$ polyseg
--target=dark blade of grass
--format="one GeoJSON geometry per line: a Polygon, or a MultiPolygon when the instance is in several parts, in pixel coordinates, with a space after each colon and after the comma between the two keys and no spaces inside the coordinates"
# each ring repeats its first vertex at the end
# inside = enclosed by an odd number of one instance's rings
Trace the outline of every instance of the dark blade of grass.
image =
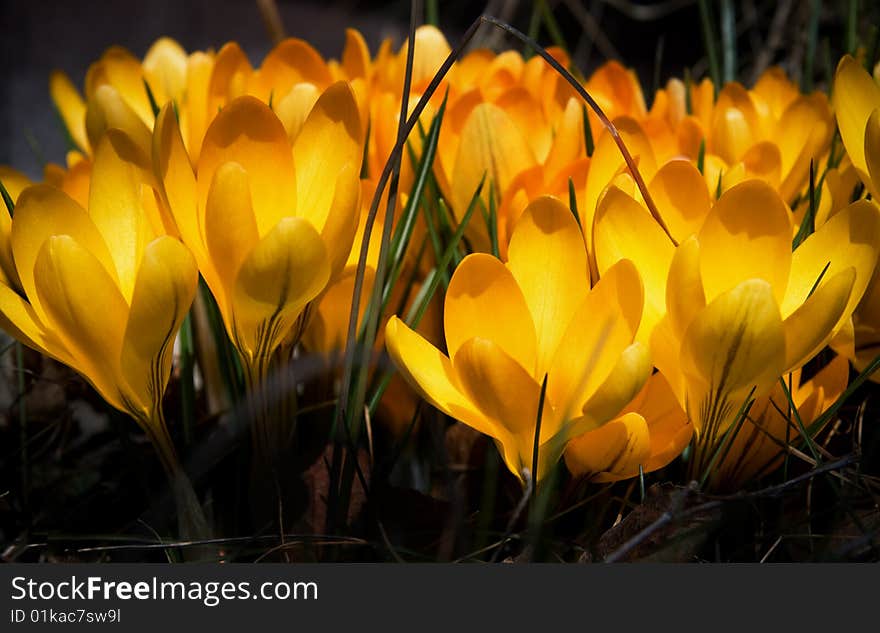
{"type": "Polygon", "coordinates": [[[855,56],[858,43],[857,31],[858,23],[858,0],[848,0],[845,38],[845,48],[847,53],[855,56]]]}
{"type": "Polygon", "coordinates": [[[571,179],[570,177],[568,182],[569,196],[569,201],[570,209],[581,231],[583,232],[583,228],[578,210],[576,193],[572,177],[571,179]]]}
{"type": "Polygon", "coordinates": [[[874,68],[878,60],[878,55],[880,55],[880,28],[876,25],[871,25],[868,39],[869,43],[865,60],[865,66],[869,74],[873,74],[874,68]]]}
{"type": "Polygon", "coordinates": [[[86,153],[74,140],[70,130],[69,130],[60,110],[53,100],[52,105],[56,118],[62,129],[65,142],[66,151],[76,151],[82,154],[86,153]]]}
{"type": "Polygon", "coordinates": [[[816,466],[821,465],[822,460],[820,454],[817,450],[811,433],[809,433],[805,426],[792,396],[789,386],[783,377],[779,377],[779,382],[782,388],[787,401],[790,412],[802,437],[808,448],[811,455],[816,462],[816,466]]]}
{"type": "Polygon", "coordinates": [[[2,181],[0,179],[0,195],[9,214],[10,218],[14,217],[14,210],[15,204],[2,181]]]}
{"type": "Polygon", "coordinates": [[[425,186],[435,157],[446,104],[446,98],[430,126],[421,158],[416,170],[416,178],[409,198],[401,216],[401,220],[392,238],[390,263],[391,269],[382,296],[382,313],[386,309],[389,298],[402,270],[406,252],[415,226],[419,207],[423,205],[423,195],[425,191],[425,186]]]}
{"type": "Polygon", "coordinates": [[[370,138],[372,131],[372,120],[368,120],[367,126],[365,134],[364,145],[361,162],[360,176],[361,180],[369,178],[369,159],[368,161],[369,154],[370,138]]]}
{"type": "Polygon", "coordinates": [[[812,92],[814,84],[814,61],[816,56],[818,36],[819,22],[821,11],[821,0],[810,0],[810,15],[807,32],[807,41],[806,52],[804,58],[804,65],[803,74],[801,80],[801,86],[802,92],[807,93],[812,92]]]}
{"type": "Polygon", "coordinates": [[[594,140],[588,113],[586,106],[582,105],[582,115],[584,130],[585,151],[588,157],[592,157],[595,148],[594,144],[594,140]]]}
{"type": "Polygon", "coordinates": [[[539,0],[538,3],[541,9],[543,23],[551,39],[555,45],[565,51],[568,51],[568,47],[563,35],[561,29],[546,0],[539,0]]]}
{"type": "Polygon", "coordinates": [[[231,403],[238,403],[243,392],[243,371],[237,355],[230,342],[217,305],[210,290],[201,277],[199,283],[200,296],[205,306],[211,332],[215,343],[221,376],[231,403]]]}
{"type": "Polygon", "coordinates": [[[698,488],[703,489],[717,464],[722,463],[730,449],[734,438],[739,432],[754,402],[753,395],[756,387],[752,387],[748,395],[743,402],[736,416],[736,422],[728,427],[715,449],[709,462],[701,476],[698,488]]]}
{"type": "Polygon", "coordinates": [[[147,82],[146,77],[142,79],[146,93],[154,118],[158,117],[160,110],[160,108],[155,99],[154,94],[150,87],[149,83],[147,82]]]}
{"type": "Polygon", "coordinates": [[[493,256],[500,259],[500,254],[498,236],[498,229],[497,206],[494,186],[490,186],[489,191],[489,207],[487,219],[491,246],[491,251],[493,256]]]}
{"type": "Polygon", "coordinates": [[[692,97],[691,93],[692,89],[692,80],[689,68],[684,68],[685,105],[686,115],[693,115],[693,110],[692,97]]]}
{"type": "Polygon", "coordinates": [[[657,40],[655,51],[655,56],[652,80],[652,94],[656,95],[660,87],[660,83],[662,64],[665,46],[665,34],[660,34],[657,40]]]}
{"type": "Polygon", "coordinates": [[[810,235],[815,231],[815,218],[821,194],[821,189],[818,189],[816,183],[816,173],[814,161],[811,159],[809,171],[809,186],[808,193],[809,205],[795,237],[793,241],[792,250],[794,250],[810,235]]]}
{"type": "Polygon", "coordinates": [[[25,508],[29,507],[30,471],[28,448],[28,426],[26,400],[26,389],[23,347],[22,343],[16,343],[16,362],[17,374],[19,426],[21,488],[23,504],[25,508]]]}
{"type": "Polygon", "coordinates": [[[712,17],[710,5],[707,0],[699,0],[698,4],[701,22],[701,31],[708,60],[710,75],[713,83],[714,93],[716,97],[720,88],[722,79],[721,74],[716,46],[717,39],[712,26],[712,17]]]}
{"type": "Polygon", "coordinates": [[[418,116],[408,125],[407,115],[413,70],[417,23],[423,15],[423,6],[421,0],[413,0],[411,5],[406,62],[400,102],[396,143],[380,179],[366,223],[355,282],[345,357],[345,364],[342,391],[337,409],[342,417],[334,417],[334,427],[338,429],[337,420],[344,424],[345,435],[353,447],[352,458],[345,463],[341,475],[338,501],[339,507],[333,509],[339,524],[344,524],[347,517],[357,458],[357,449],[366,393],[370,359],[381,313],[382,291],[388,265],[389,250],[402,160],[402,151],[409,133],[417,123],[418,116]],[[365,266],[365,258],[370,236],[386,181],[388,185],[388,197],[372,291],[364,313],[365,333],[363,338],[355,337],[365,266]],[[355,362],[355,354],[357,346],[361,347],[359,360],[355,362]]]}
{"type": "Polygon", "coordinates": [[[736,77],[737,61],[736,38],[736,24],[734,3],[730,0],[720,0],[721,28],[721,38],[723,54],[723,71],[722,78],[725,83],[735,81],[736,77]]]}
{"type": "MultiPolygon", "coordinates": [[[[530,38],[537,40],[540,31],[541,21],[541,5],[537,2],[533,2],[527,32],[530,38]]],[[[531,48],[526,45],[523,49],[522,54],[523,58],[527,60],[531,58],[534,54],[531,48]]]]}
{"type": "Polygon", "coordinates": [[[190,446],[194,440],[195,418],[195,397],[194,374],[195,355],[191,314],[187,314],[181,326],[180,333],[180,366],[181,406],[182,426],[185,446],[190,446]]]}
{"type": "Polygon", "coordinates": [[[704,173],[705,160],[706,146],[705,138],[702,138],[700,143],[697,160],[697,167],[700,174],[704,173]]]}
{"type": "Polygon", "coordinates": [[[535,427],[532,458],[531,469],[532,477],[536,484],[533,488],[533,497],[537,490],[540,438],[544,404],[546,395],[546,391],[548,379],[548,375],[545,373],[542,383],[539,396],[535,427]]]}
{"type": "Polygon", "coordinates": [[[425,23],[429,25],[438,26],[439,24],[438,0],[426,0],[425,13],[425,23]]]}

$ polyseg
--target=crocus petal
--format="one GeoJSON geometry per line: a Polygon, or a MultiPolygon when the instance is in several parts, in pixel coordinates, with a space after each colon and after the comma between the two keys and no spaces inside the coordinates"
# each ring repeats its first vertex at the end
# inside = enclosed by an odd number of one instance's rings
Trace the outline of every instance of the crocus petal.
{"type": "Polygon", "coordinates": [[[548,392],[563,415],[578,413],[583,404],[610,375],[624,350],[631,344],[641,316],[643,294],[640,276],[630,260],[622,260],[609,269],[590,292],[573,317],[558,346],[549,370],[548,392]]]}
{"type": "Polygon", "coordinates": [[[534,165],[536,161],[529,146],[522,133],[503,110],[491,103],[481,103],[472,110],[463,129],[451,181],[453,210],[458,220],[463,217],[478,185],[485,175],[486,181],[482,194],[488,210],[489,190],[490,186],[495,188],[495,202],[499,202],[503,193],[517,174],[534,165]]]}
{"type": "Polygon", "coordinates": [[[320,90],[314,84],[306,83],[301,83],[296,85],[273,105],[273,109],[283,124],[291,142],[298,136],[309,113],[321,94],[320,90]]]}
{"type": "Polygon", "coordinates": [[[545,372],[570,321],[586,297],[589,289],[588,263],[581,231],[570,210],[555,198],[545,196],[534,201],[526,209],[518,221],[509,246],[509,261],[507,265],[523,294],[530,311],[537,335],[538,363],[535,375],[541,375],[545,372]]]}
{"type": "Polygon", "coordinates": [[[666,308],[669,324],[676,338],[680,340],[694,317],[705,307],[706,303],[699,266],[700,260],[700,245],[696,237],[691,237],[678,246],[672,259],[669,270],[666,292],[666,308]]]}
{"type": "Polygon", "coordinates": [[[151,140],[151,132],[132,107],[112,85],[102,84],[88,100],[85,124],[91,147],[95,148],[108,129],[116,128],[123,131],[132,141],[135,149],[126,158],[146,172],[150,170],[151,140]]]}
{"type": "Polygon", "coordinates": [[[475,336],[491,340],[518,362],[530,375],[535,370],[537,355],[537,345],[535,329],[528,305],[512,273],[496,258],[488,254],[476,253],[466,257],[455,270],[446,293],[444,312],[444,327],[448,353],[454,359],[460,347],[475,336]],[[497,315],[505,315],[502,320],[497,315]]]}
{"type": "MultiPolygon", "coordinates": [[[[105,242],[86,212],[75,202],[64,193],[48,185],[39,184],[26,189],[19,198],[11,231],[12,250],[23,289],[40,320],[45,322],[45,315],[36,288],[34,267],[41,249],[48,238],[54,235],[68,235],[98,260],[115,285],[117,276],[113,259],[105,242]]],[[[101,304],[92,302],[92,306],[101,304]]]]}
{"type": "Polygon", "coordinates": [[[88,152],[90,148],[85,126],[86,106],[83,98],[65,73],[55,70],[49,76],[49,89],[51,97],[59,113],[70,136],[81,151],[88,152]]]}
{"type": "Polygon", "coordinates": [[[253,249],[241,266],[232,295],[233,323],[226,325],[232,329],[230,333],[239,349],[252,361],[263,361],[290,332],[308,303],[326,287],[330,272],[324,243],[311,224],[300,218],[283,218],[253,249]]]}
{"type": "Polygon", "coordinates": [[[616,187],[610,187],[600,203],[597,213],[594,231],[596,260],[600,275],[604,275],[610,266],[624,258],[633,261],[644,283],[645,306],[640,328],[637,336],[638,340],[647,341],[651,331],[666,310],[666,281],[674,250],[673,244],[647,210],[630,196],[616,187]]]}
{"type": "Polygon", "coordinates": [[[296,83],[307,82],[323,87],[333,82],[329,68],[319,53],[303,39],[287,38],[274,47],[265,58],[259,70],[258,95],[263,99],[268,100],[271,93],[277,96],[285,95],[296,83]]]}
{"type": "Polygon", "coordinates": [[[707,301],[711,301],[722,293],[731,289],[744,280],[758,278],[768,281],[777,301],[781,301],[786,291],[791,263],[791,241],[792,231],[790,213],[786,205],[772,188],[762,181],[752,180],[737,185],[722,195],[707,218],[699,234],[701,257],[701,272],[707,301]]]}
{"type": "Polygon", "coordinates": [[[125,135],[117,130],[110,130],[97,146],[90,188],[88,213],[106,243],[114,245],[110,252],[114,262],[123,296],[130,300],[140,259],[146,245],[152,238],[142,205],[142,188],[139,168],[120,155],[119,148],[124,152],[132,145],[125,135]]]}
{"type": "Polygon", "coordinates": [[[42,353],[55,358],[67,364],[72,364],[72,360],[63,345],[51,333],[46,331],[37,316],[30,304],[6,284],[0,283],[0,328],[7,332],[17,340],[42,353]]]}
{"type": "Polygon", "coordinates": [[[494,422],[490,421],[481,413],[456,386],[456,379],[451,361],[435,347],[395,316],[388,321],[385,330],[385,338],[387,350],[398,369],[410,385],[414,386],[425,399],[445,414],[459,420],[480,432],[497,438],[502,433],[494,422]]]}
{"type": "MultiPolygon", "coordinates": [[[[242,263],[260,239],[251,203],[251,192],[248,174],[236,163],[225,163],[215,171],[212,184],[208,194],[205,216],[206,243],[221,283],[220,287],[212,289],[214,295],[224,295],[232,289],[242,263]]],[[[220,300],[220,306],[228,305],[227,301],[220,300]]]]}
{"type": "Polygon", "coordinates": [[[147,80],[159,106],[165,105],[166,100],[179,99],[186,93],[188,57],[184,49],[174,40],[168,37],[161,37],[154,42],[144,57],[142,67],[147,80]]]}
{"type": "MultiPolygon", "coordinates": [[[[473,338],[462,345],[453,358],[453,367],[462,390],[481,412],[498,427],[506,430],[510,438],[500,437],[503,447],[503,456],[509,469],[516,474],[532,467],[531,461],[541,388],[538,382],[496,344],[485,338],[473,338]]],[[[549,398],[545,398],[541,432],[541,441],[553,435],[556,426],[551,410],[549,398]]]]}
{"type": "Polygon", "coordinates": [[[226,106],[214,119],[207,131],[202,147],[197,170],[197,182],[203,228],[205,206],[214,171],[227,162],[236,162],[247,172],[250,183],[252,203],[260,236],[265,236],[282,218],[292,216],[296,207],[296,182],[298,175],[294,175],[293,159],[289,142],[282,124],[266,104],[250,96],[242,96],[226,106]]]}
{"type": "Polygon", "coordinates": [[[245,94],[247,81],[252,74],[253,70],[248,58],[237,43],[228,41],[219,51],[214,60],[208,85],[208,96],[206,110],[208,117],[213,117],[217,111],[225,106],[230,101],[245,94]]]}
{"type": "Polygon", "coordinates": [[[643,467],[645,472],[650,472],[663,467],[680,455],[691,439],[693,432],[693,427],[687,417],[686,413],[677,400],[667,379],[657,371],[647,381],[639,395],[644,395],[644,400],[635,411],[645,418],[650,432],[650,455],[643,467]]]}
{"type": "Polygon", "coordinates": [[[157,408],[161,406],[161,398],[170,375],[173,343],[178,330],[193,301],[198,281],[198,271],[194,258],[182,243],[170,237],[162,236],[149,243],[145,249],[135,284],[121,350],[121,370],[128,387],[149,419],[157,408]]]}
{"type": "Polygon", "coordinates": [[[753,386],[757,397],[764,394],[785,370],[785,335],[782,321],[769,283],[759,279],[750,279],[721,294],[693,319],[685,334],[681,349],[681,368],[689,383],[688,406],[692,421],[701,431],[704,425],[716,424],[722,427],[729,422],[753,386]]]}
{"type": "Polygon", "coordinates": [[[368,78],[370,73],[371,63],[371,59],[368,46],[361,33],[357,29],[346,28],[346,39],[341,60],[342,68],[346,76],[350,80],[356,78],[368,78]]]}
{"type": "Polygon", "coordinates": [[[880,106],[880,87],[852,56],[846,55],[841,60],[837,67],[832,94],[832,102],[843,143],[854,166],[864,174],[868,172],[865,154],[865,129],[872,112],[880,106]]]}
{"type": "Polygon", "coordinates": [[[112,86],[120,97],[145,124],[153,121],[153,111],[143,81],[144,77],[141,62],[130,51],[120,46],[112,46],[104,52],[99,60],[90,68],[86,78],[86,94],[89,101],[105,85],[112,86]]]}
{"type": "Polygon", "coordinates": [[[75,361],[72,365],[86,377],[109,403],[118,408],[126,410],[117,386],[123,329],[128,317],[128,306],[113,280],[95,256],[69,235],[55,235],[46,240],[37,257],[35,264],[36,293],[48,316],[47,325],[59,336],[75,361]]]}
{"type": "Polygon", "coordinates": [[[319,98],[309,114],[293,147],[293,153],[296,175],[298,215],[309,220],[320,233],[328,220],[328,215],[335,195],[338,178],[343,169],[348,168],[357,172],[362,158],[362,134],[357,104],[350,86],[344,82],[337,82],[328,88],[319,98]]]}
{"type": "Polygon", "coordinates": [[[648,347],[636,341],[628,346],[619,356],[612,370],[582,407],[582,416],[571,421],[565,431],[568,438],[598,428],[621,413],[629,402],[638,394],[651,374],[652,364],[648,347]]]}
{"type": "Polygon", "coordinates": [[[850,266],[824,280],[803,304],[784,320],[786,343],[786,373],[799,368],[829,342],[846,309],[856,277],[856,269],[850,266]]]}
{"type": "Polygon", "coordinates": [[[172,213],[181,237],[196,259],[201,272],[209,286],[217,287],[218,283],[217,274],[212,261],[208,256],[199,215],[198,198],[195,175],[191,166],[175,113],[170,103],[162,108],[157,120],[154,132],[152,154],[154,170],[161,184],[163,197],[172,213]]]}
{"type": "MultiPolygon", "coordinates": [[[[321,235],[327,248],[331,269],[331,279],[338,277],[342,272],[349,257],[356,258],[360,254],[353,249],[355,237],[359,229],[358,218],[361,201],[362,189],[355,164],[347,164],[340,171],[334,187],[334,194],[328,215],[321,231],[321,235]]],[[[372,244],[381,242],[382,217],[378,217],[370,237],[371,241],[370,254],[378,258],[378,247],[372,244]]]]}
{"type": "Polygon", "coordinates": [[[793,253],[790,279],[781,306],[781,313],[785,319],[803,303],[820,278],[825,281],[847,267],[853,267],[856,272],[856,278],[844,315],[849,316],[863,296],[874,271],[880,247],[880,212],[875,205],[867,201],[858,201],[833,216],[805,240],[793,253]]]}
{"type": "Polygon", "coordinates": [[[659,213],[669,229],[674,239],[679,243],[698,232],[710,210],[711,202],[708,190],[702,175],[689,160],[672,160],[659,169],[649,185],[649,190],[659,213]]]}
{"type": "Polygon", "coordinates": [[[639,475],[639,465],[644,466],[650,456],[650,433],[645,418],[638,414],[630,412],[594,430],[574,438],[568,445],[564,454],[566,465],[574,476],[592,476],[592,481],[599,482],[615,481],[639,475]]]}

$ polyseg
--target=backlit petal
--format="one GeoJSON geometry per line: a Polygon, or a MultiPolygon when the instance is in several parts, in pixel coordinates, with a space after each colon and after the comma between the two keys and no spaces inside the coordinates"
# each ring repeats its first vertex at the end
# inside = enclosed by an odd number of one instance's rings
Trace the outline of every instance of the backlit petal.
{"type": "Polygon", "coordinates": [[[880,87],[852,56],[847,55],[842,58],[837,67],[832,94],[832,102],[843,143],[853,163],[862,173],[867,174],[864,143],[866,126],[871,113],[880,106],[880,87]]]}
{"type": "Polygon", "coordinates": [[[639,414],[630,412],[594,430],[574,438],[567,447],[565,453],[566,465],[575,476],[591,476],[592,481],[598,482],[615,481],[639,475],[639,465],[644,466],[650,456],[650,433],[645,419],[639,414]]]}
{"type": "Polygon", "coordinates": [[[672,160],[659,169],[649,185],[649,190],[659,213],[669,229],[674,239],[679,243],[698,232],[710,210],[711,202],[708,190],[702,175],[689,160],[672,160]]]}
{"type": "Polygon", "coordinates": [[[49,78],[49,89],[51,97],[58,111],[71,138],[81,151],[88,152],[90,147],[85,127],[86,106],[84,100],[67,75],[61,71],[53,70],[49,78]]]}

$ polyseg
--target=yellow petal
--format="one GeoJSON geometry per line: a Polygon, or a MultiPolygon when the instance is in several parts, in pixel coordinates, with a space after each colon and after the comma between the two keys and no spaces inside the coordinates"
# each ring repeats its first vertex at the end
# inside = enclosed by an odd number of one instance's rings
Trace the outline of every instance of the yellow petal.
{"type": "Polygon", "coordinates": [[[769,284],[761,279],[750,279],[721,294],[693,319],[684,336],[681,351],[681,366],[688,383],[688,408],[692,420],[699,431],[708,425],[717,425],[720,432],[728,425],[753,386],[757,397],[764,394],[785,370],[785,335],[782,321],[769,284]]]}
{"type": "Polygon", "coordinates": [[[228,42],[220,49],[214,60],[208,85],[208,95],[206,111],[210,121],[218,111],[223,108],[232,100],[246,94],[246,85],[253,72],[252,67],[247,57],[238,44],[234,42],[228,42]]]}
{"type": "Polygon", "coordinates": [[[855,267],[856,276],[851,295],[841,318],[849,317],[862,298],[875,268],[880,247],[880,213],[876,206],[866,201],[857,201],[832,217],[805,240],[793,253],[791,275],[781,307],[783,318],[787,317],[804,302],[819,279],[827,280],[846,268],[855,267]]]}
{"type": "Polygon", "coordinates": [[[659,213],[669,229],[674,239],[679,243],[698,232],[710,210],[711,202],[708,190],[702,175],[689,160],[672,160],[659,169],[650,184],[649,190],[659,213]]]}
{"type": "Polygon", "coordinates": [[[731,289],[744,280],[756,278],[768,281],[777,301],[781,301],[786,291],[791,263],[791,242],[792,230],[789,210],[776,192],[765,182],[754,180],[741,183],[723,194],[714,207],[700,231],[701,271],[707,301],[711,302],[714,298],[731,289]]]}
{"type": "Polygon", "coordinates": [[[448,353],[454,359],[460,347],[475,336],[491,340],[515,360],[530,374],[534,372],[537,356],[537,344],[535,328],[526,300],[512,273],[497,259],[487,254],[477,253],[466,257],[455,270],[446,293],[444,312],[444,327],[448,353]]]}
{"type": "Polygon", "coordinates": [[[145,249],[135,285],[121,350],[121,371],[129,389],[148,418],[153,419],[156,411],[161,405],[162,397],[170,375],[174,340],[194,298],[198,280],[198,270],[191,254],[178,240],[165,236],[150,242],[145,249]]]}
{"type": "MultiPolygon", "coordinates": [[[[483,414],[498,427],[505,430],[511,436],[498,438],[503,446],[503,457],[509,469],[515,474],[521,473],[524,468],[532,469],[532,457],[541,386],[520,365],[491,340],[478,337],[471,339],[461,346],[453,358],[453,366],[461,389],[483,414]]],[[[551,436],[556,427],[550,405],[549,398],[545,398],[542,418],[541,441],[551,436]]]]}
{"type": "MultiPolygon", "coordinates": [[[[251,203],[251,191],[248,175],[240,165],[230,162],[222,165],[215,171],[207,201],[205,223],[206,241],[209,253],[221,281],[224,294],[232,290],[241,265],[259,240],[258,230],[251,203]]],[[[224,301],[220,305],[229,305],[224,301]]]]}
{"type": "Polygon", "coordinates": [[[537,336],[538,361],[535,376],[541,376],[545,373],[563,335],[575,313],[588,294],[590,285],[587,258],[581,231],[570,210],[555,198],[545,196],[534,201],[526,209],[518,221],[509,245],[509,261],[507,265],[522,292],[530,311],[537,336]]]}
{"type": "Polygon", "coordinates": [[[663,467],[680,455],[692,438],[693,428],[684,410],[678,402],[667,379],[657,371],[648,379],[639,395],[643,397],[643,401],[634,410],[645,418],[650,432],[650,455],[643,467],[645,472],[650,472],[663,467]]]}
{"type": "Polygon", "coordinates": [[[503,110],[491,103],[482,103],[473,109],[464,126],[452,175],[452,194],[453,210],[459,221],[463,216],[485,173],[486,181],[482,194],[488,210],[489,188],[494,187],[496,204],[500,201],[503,194],[516,175],[535,164],[536,160],[522,133],[503,110]]]}
{"type": "Polygon", "coordinates": [[[630,412],[594,430],[574,438],[567,447],[565,453],[565,463],[574,476],[591,476],[591,480],[597,482],[615,481],[639,475],[639,465],[644,466],[650,456],[650,433],[645,419],[639,414],[630,412]]]}
{"type": "Polygon", "coordinates": [[[113,86],[102,83],[89,98],[86,115],[86,129],[91,147],[96,148],[107,129],[116,128],[121,130],[131,139],[137,151],[131,153],[128,159],[135,163],[142,169],[146,171],[150,170],[151,134],[149,129],[131,106],[113,86]]]}
{"type": "Polygon", "coordinates": [[[173,39],[166,37],[161,37],[154,42],[143,59],[142,65],[145,76],[157,102],[161,108],[168,100],[181,100],[186,91],[188,58],[184,49],[173,39]]]}
{"type": "Polygon", "coordinates": [[[826,276],[818,287],[803,304],[784,320],[784,325],[786,340],[786,373],[799,368],[809,360],[830,341],[838,324],[842,319],[847,306],[856,277],[856,270],[852,267],[848,267],[830,277],[826,276]]]}
{"type": "Polygon", "coordinates": [[[11,231],[12,250],[23,289],[40,320],[46,323],[45,314],[36,291],[34,267],[41,249],[48,238],[54,235],[68,235],[98,260],[115,285],[117,277],[114,264],[106,243],[85,211],[75,202],[62,192],[48,185],[41,184],[26,189],[19,198],[11,231]]]}
{"type": "Polygon", "coordinates": [[[273,105],[273,109],[283,124],[290,140],[293,141],[298,135],[308,115],[321,93],[315,84],[308,83],[301,83],[296,85],[273,105]]]}
{"type": "MultiPolygon", "coordinates": [[[[362,191],[357,169],[354,164],[348,164],[340,170],[334,188],[334,194],[328,215],[321,231],[321,235],[327,248],[331,269],[331,278],[336,278],[343,270],[349,257],[357,257],[358,253],[353,250],[353,243],[359,227],[358,222],[362,191]]],[[[371,235],[371,253],[378,259],[378,246],[374,249],[372,244],[375,239],[381,241],[382,218],[378,218],[371,235]]]]}
{"type": "Polygon", "coordinates": [[[86,98],[90,102],[102,85],[112,86],[122,99],[145,124],[153,121],[154,117],[150,102],[143,81],[143,73],[141,63],[131,52],[120,46],[112,46],[104,52],[99,60],[90,68],[86,78],[86,98]]]}
{"type": "Polygon", "coordinates": [[[329,69],[320,54],[304,40],[295,38],[287,38],[274,47],[265,58],[259,70],[259,86],[257,96],[267,101],[272,93],[276,98],[285,95],[296,83],[307,82],[323,87],[332,82],[332,76],[329,69]]]}
{"type": "Polygon", "coordinates": [[[571,321],[558,347],[549,371],[548,392],[563,415],[576,415],[582,408],[585,401],[607,380],[625,349],[632,343],[634,335],[639,326],[643,297],[639,275],[630,260],[621,260],[606,272],[584,301],[571,321]]]}
{"type": "Polygon", "coordinates": [[[350,80],[357,78],[368,78],[370,74],[371,60],[369,49],[362,35],[358,30],[351,28],[346,28],[346,40],[341,61],[343,70],[346,77],[350,80]]]}
{"type": "Polygon", "coordinates": [[[293,159],[286,133],[281,123],[267,105],[253,97],[243,96],[226,106],[214,119],[206,133],[199,159],[197,171],[197,184],[199,195],[199,207],[202,217],[200,225],[204,227],[204,215],[208,192],[215,172],[224,162],[236,162],[248,173],[253,207],[260,236],[264,236],[283,218],[295,215],[297,178],[294,174],[293,159]]]}
{"type": "Polygon", "coordinates": [[[85,152],[89,152],[90,148],[85,126],[86,106],[81,95],[72,83],[66,74],[58,70],[53,70],[49,78],[49,89],[51,97],[59,113],[70,136],[79,149],[85,152]]]}
{"type": "Polygon", "coordinates": [[[293,147],[293,155],[296,172],[297,199],[297,214],[309,220],[320,233],[327,221],[340,173],[347,168],[358,174],[363,152],[360,119],[354,95],[348,83],[338,82],[328,88],[319,98],[309,114],[293,147]]]}
{"type": "Polygon", "coordinates": [[[570,422],[566,431],[567,437],[572,437],[599,427],[619,415],[640,391],[651,374],[652,364],[648,347],[636,341],[626,348],[619,356],[611,372],[585,403],[582,410],[582,416],[570,422]]]}
{"type": "MultiPolygon", "coordinates": [[[[742,157],[741,161],[745,170],[745,178],[757,178],[762,180],[774,187],[778,187],[784,169],[779,148],[775,143],[765,141],[757,143],[749,148],[742,157]]],[[[780,196],[787,200],[787,196],[780,196]]]]}
{"type": "Polygon", "coordinates": [[[672,243],[647,210],[630,196],[616,187],[610,187],[601,201],[597,212],[594,230],[596,260],[600,275],[604,275],[610,266],[624,258],[631,260],[638,270],[644,285],[645,306],[637,339],[646,342],[652,330],[666,310],[666,281],[674,250],[672,243]]]}
{"type": "Polygon", "coordinates": [[[187,147],[193,162],[197,161],[206,129],[216,112],[216,108],[212,113],[208,111],[209,85],[214,64],[213,55],[201,52],[196,52],[189,56],[187,64],[187,106],[181,114],[187,124],[187,147]]]}
{"type": "Polygon", "coordinates": [[[710,143],[707,149],[720,157],[729,164],[737,163],[748,149],[756,142],[761,131],[757,113],[749,95],[743,86],[737,83],[727,83],[719,94],[712,115],[710,143]]]}
{"type": "Polygon", "coordinates": [[[89,197],[89,215],[106,243],[113,246],[110,252],[114,262],[123,296],[130,300],[140,259],[146,245],[153,237],[146,214],[142,206],[142,188],[139,169],[132,163],[125,160],[117,149],[131,147],[126,137],[117,130],[111,130],[97,146],[89,197]]]}
{"type": "Polygon", "coordinates": [[[26,301],[14,290],[4,283],[0,283],[0,328],[29,347],[69,365],[73,363],[72,359],[63,345],[58,339],[45,329],[30,304],[26,301]]]}
{"type": "Polygon", "coordinates": [[[308,222],[300,218],[283,218],[255,247],[241,265],[232,295],[233,323],[226,324],[237,346],[250,362],[262,363],[292,330],[305,307],[326,287],[330,272],[324,244],[317,232],[308,222]]]}
{"type": "Polygon", "coordinates": [[[783,181],[780,186],[780,193],[785,200],[790,200],[807,185],[809,177],[809,169],[811,161],[818,165],[823,156],[827,154],[834,131],[833,116],[827,100],[824,94],[815,93],[811,95],[800,97],[788,107],[774,130],[776,141],[781,151],[783,181]]]}
{"type": "Polygon", "coordinates": [[[678,246],[672,260],[669,270],[666,292],[666,308],[670,327],[677,339],[681,339],[694,317],[705,307],[706,303],[699,266],[700,262],[700,245],[695,237],[691,237],[678,246]]]}
{"type": "Polygon", "coordinates": [[[846,55],[839,62],[835,76],[832,94],[832,102],[843,143],[854,166],[864,174],[868,172],[865,154],[865,129],[872,112],[880,106],[880,87],[852,56],[846,55]]]}
{"type": "MultiPolygon", "coordinates": [[[[302,342],[303,347],[310,351],[329,355],[340,352],[345,347],[354,287],[356,267],[347,267],[339,279],[332,283],[321,296],[317,307],[312,309],[308,325],[303,335],[302,342]]],[[[373,268],[368,267],[364,269],[363,289],[361,293],[358,315],[358,327],[360,327],[375,279],[375,272],[373,268]]]]}
{"type": "Polygon", "coordinates": [[[407,381],[411,385],[431,404],[446,414],[465,423],[480,432],[496,438],[503,434],[494,423],[486,419],[456,386],[457,380],[450,360],[435,347],[395,316],[388,321],[385,330],[385,338],[387,350],[398,369],[407,381]]]}
{"type": "Polygon", "coordinates": [[[123,329],[128,316],[128,306],[115,284],[99,261],[70,235],[55,235],[46,240],[35,262],[36,293],[48,317],[47,323],[63,342],[75,361],[74,365],[111,405],[126,411],[118,386],[123,329]]]}

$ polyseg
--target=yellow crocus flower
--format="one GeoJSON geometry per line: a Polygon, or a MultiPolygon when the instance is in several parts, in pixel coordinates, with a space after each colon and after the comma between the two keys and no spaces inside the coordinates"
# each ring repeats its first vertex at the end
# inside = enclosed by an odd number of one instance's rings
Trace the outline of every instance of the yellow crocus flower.
{"type": "Polygon", "coordinates": [[[286,340],[297,340],[307,318],[309,304],[341,273],[348,258],[357,223],[360,189],[358,177],[363,141],[356,101],[348,84],[341,82],[329,86],[311,109],[292,145],[280,120],[267,105],[252,96],[239,97],[223,108],[208,128],[194,172],[191,166],[172,107],[165,106],[158,117],[154,138],[155,169],[183,240],[190,248],[222,314],[226,328],[254,384],[265,378],[272,353],[286,340]]]}
{"type": "Polygon", "coordinates": [[[153,191],[143,184],[140,170],[122,157],[131,151],[132,140],[114,129],[97,145],[87,210],[59,189],[46,184],[33,185],[20,192],[8,235],[9,252],[15,260],[0,260],[7,278],[0,286],[0,325],[19,341],[77,370],[109,404],[133,417],[153,441],[169,474],[175,478],[180,468],[162,416],[161,399],[170,375],[173,341],[193,299],[198,278],[196,263],[187,248],[176,239],[165,235],[144,201],[153,191]]]}
{"type": "Polygon", "coordinates": [[[646,346],[632,341],[643,309],[640,277],[630,262],[622,261],[591,289],[587,257],[581,232],[569,209],[555,198],[544,197],[532,202],[522,215],[511,238],[507,263],[483,253],[470,254],[460,263],[449,284],[444,307],[445,354],[394,316],[386,326],[386,349],[404,377],[428,402],[452,417],[493,438],[509,470],[524,480],[526,470],[538,481],[556,461],[570,438],[601,426],[615,417],[642,387],[650,373],[651,365],[646,346]],[[546,379],[546,391],[542,409],[537,473],[531,471],[542,383],[546,379]]]}

